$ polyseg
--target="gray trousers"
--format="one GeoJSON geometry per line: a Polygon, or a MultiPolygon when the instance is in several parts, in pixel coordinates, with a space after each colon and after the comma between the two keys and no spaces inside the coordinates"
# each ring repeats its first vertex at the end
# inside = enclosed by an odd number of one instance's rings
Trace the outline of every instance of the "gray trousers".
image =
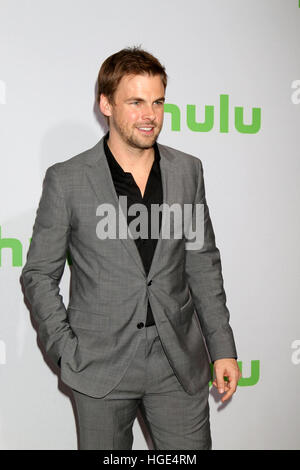
{"type": "Polygon", "coordinates": [[[133,442],[132,428],[139,409],[151,437],[155,450],[210,450],[212,446],[210,428],[208,395],[209,397],[209,384],[194,395],[189,395],[183,388],[175,375],[162,346],[156,326],[154,325],[143,329],[144,335],[141,341],[134,359],[119,383],[112,391],[102,398],[94,398],[72,389],[78,417],[79,450],[131,450],[133,442]]]}

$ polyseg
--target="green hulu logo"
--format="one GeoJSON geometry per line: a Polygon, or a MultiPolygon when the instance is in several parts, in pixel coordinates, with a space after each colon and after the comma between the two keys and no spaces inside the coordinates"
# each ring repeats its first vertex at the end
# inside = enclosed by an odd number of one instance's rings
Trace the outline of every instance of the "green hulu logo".
{"type": "MultiPolygon", "coordinates": [[[[197,122],[196,117],[196,105],[188,104],[186,110],[186,121],[189,129],[194,132],[208,132],[212,130],[215,124],[215,106],[209,105],[205,105],[205,117],[204,122],[197,122]]],[[[261,108],[252,108],[252,121],[249,125],[244,123],[244,108],[240,106],[234,106],[234,122],[235,128],[238,132],[246,134],[255,134],[261,129],[261,108]]],[[[219,129],[221,133],[229,133],[229,95],[223,94],[220,97],[219,129]]],[[[181,131],[181,112],[178,105],[166,103],[164,106],[164,111],[171,114],[171,131],[181,131]]]]}
{"type": "MultiPolygon", "coordinates": [[[[258,360],[251,360],[251,373],[250,377],[241,377],[239,381],[238,382],[238,386],[253,386],[257,384],[259,380],[260,376],[260,361],[258,360]]],[[[210,386],[212,385],[214,369],[212,362],[210,365],[211,371],[211,375],[212,379],[209,383],[209,387],[210,386]]],[[[242,365],[243,365],[242,361],[237,361],[241,373],[243,373],[242,369],[242,365]]],[[[228,381],[227,377],[224,381],[228,381]]]]}
{"type": "MultiPolygon", "coordinates": [[[[0,267],[2,267],[2,250],[6,249],[10,250],[11,254],[11,265],[14,267],[21,267],[23,264],[23,246],[20,240],[16,238],[2,238],[2,228],[0,225],[0,267]]],[[[67,251],[66,258],[67,264],[72,265],[72,259],[68,249],[67,251]]],[[[32,237],[29,238],[29,243],[31,243],[32,237]]]]}
{"type": "Polygon", "coordinates": [[[21,241],[15,238],[2,238],[1,231],[1,225],[0,227],[0,268],[2,265],[2,250],[5,249],[10,249],[12,254],[12,265],[13,267],[17,267],[22,266],[23,251],[23,247],[21,241]]]}

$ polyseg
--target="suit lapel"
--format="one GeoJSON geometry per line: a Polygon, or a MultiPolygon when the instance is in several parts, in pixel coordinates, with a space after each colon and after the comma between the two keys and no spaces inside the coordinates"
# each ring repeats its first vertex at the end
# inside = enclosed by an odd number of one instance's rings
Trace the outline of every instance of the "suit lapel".
{"type": "MultiPolygon", "coordinates": [[[[87,158],[87,176],[99,201],[99,204],[104,202],[113,205],[116,211],[117,221],[119,220],[119,200],[116,192],[108,163],[105,155],[103,142],[105,137],[102,137],[100,141],[91,150],[90,158],[87,158]]],[[[162,253],[163,247],[167,240],[163,240],[161,236],[166,219],[165,215],[165,205],[169,206],[175,202],[175,185],[171,184],[171,180],[175,177],[175,173],[172,156],[163,145],[158,144],[161,158],[160,163],[162,181],[163,199],[162,225],[148,277],[151,278],[159,268],[159,262],[162,258],[162,253]]],[[[119,242],[122,243],[125,248],[134,260],[144,277],[146,277],[146,273],[137,247],[135,241],[128,236],[127,238],[118,238],[119,242]]],[[[127,217],[121,208],[120,208],[125,221],[127,227],[127,217]]],[[[117,231],[118,229],[118,221],[117,223],[117,231]]]]}

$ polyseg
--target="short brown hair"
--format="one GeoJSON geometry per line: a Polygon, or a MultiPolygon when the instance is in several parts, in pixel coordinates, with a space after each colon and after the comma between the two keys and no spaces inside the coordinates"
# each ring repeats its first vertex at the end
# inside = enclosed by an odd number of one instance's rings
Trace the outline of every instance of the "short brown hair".
{"type": "Polygon", "coordinates": [[[148,52],[140,48],[140,46],[134,46],[123,49],[107,58],[102,64],[98,75],[97,86],[97,102],[99,103],[101,94],[106,95],[110,103],[114,103],[114,94],[123,76],[132,74],[135,75],[141,74],[160,75],[161,77],[164,88],[166,89],[168,77],[166,73],[165,68],[159,61],[158,59],[148,52]]]}

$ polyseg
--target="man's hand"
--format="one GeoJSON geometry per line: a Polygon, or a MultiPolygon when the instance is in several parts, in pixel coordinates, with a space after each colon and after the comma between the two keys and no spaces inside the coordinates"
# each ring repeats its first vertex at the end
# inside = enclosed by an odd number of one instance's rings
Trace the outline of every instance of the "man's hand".
{"type": "Polygon", "coordinates": [[[232,358],[225,358],[223,359],[219,359],[214,362],[214,367],[215,375],[216,379],[213,381],[213,385],[218,388],[219,393],[227,392],[222,398],[221,400],[223,403],[231,397],[236,390],[238,382],[242,375],[239,369],[236,359],[232,358]],[[228,382],[224,380],[224,376],[228,377],[228,382]]]}

